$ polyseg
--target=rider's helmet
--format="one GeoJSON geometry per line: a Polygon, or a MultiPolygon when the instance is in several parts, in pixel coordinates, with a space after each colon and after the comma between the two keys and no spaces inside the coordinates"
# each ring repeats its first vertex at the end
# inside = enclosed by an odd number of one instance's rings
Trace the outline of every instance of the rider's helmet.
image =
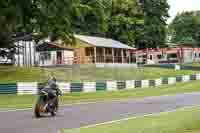
{"type": "Polygon", "coordinates": [[[57,81],[55,77],[52,77],[52,79],[55,83],[57,81]]]}

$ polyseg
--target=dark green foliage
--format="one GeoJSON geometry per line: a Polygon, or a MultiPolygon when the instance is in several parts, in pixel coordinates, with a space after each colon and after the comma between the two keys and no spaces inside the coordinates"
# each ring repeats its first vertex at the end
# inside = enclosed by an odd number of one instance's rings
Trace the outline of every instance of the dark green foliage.
{"type": "Polygon", "coordinates": [[[172,40],[170,41],[177,43],[187,43],[195,45],[200,45],[200,11],[193,11],[189,12],[184,12],[180,14],[178,14],[169,26],[169,33],[172,37],[172,40]]]}
{"type": "MultiPolygon", "coordinates": [[[[24,34],[31,33],[38,41],[38,39],[50,36],[52,40],[62,39],[63,41],[72,42],[73,40],[73,32],[71,27],[72,23],[72,18],[75,16],[80,16],[81,14],[80,10],[84,7],[78,0],[4,0],[0,2],[0,54],[8,57],[3,48],[7,48],[8,49],[17,47],[13,44],[16,40],[16,34],[21,33],[26,33],[24,34]]],[[[8,53],[13,55],[12,49],[8,53]]]]}
{"type": "Polygon", "coordinates": [[[94,36],[99,36],[111,38],[118,40],[132,46],[135,44],[135,40],[139,35],[141,31],[140,29],[143,28],[143,15],[138,5],[136,0],[81,0],[82,4],[88,5],[90,12],[86,12],[85,16],[85,20],[82,19],[82,17],[76,18],[73,24],[74,31],[79,34],[84,34],[94,36]]]}
{"type": "MultiPolygon", "coordinates": [[[[169,6],[167,2],[167,0],[141,0],[142,5],[144,14],[144,24],[143,45],[145,45],[144,47],[152,48],[161,47],[165,47],[166,29],[166,21],[169,16],[168,15],[169,6]]],[[[140,46],[139,46],[137,47],[142,47],[140,46]]]]}
{"type": "Polygon", "coordinates": [[[94,36],[99,36],[112,38],[120,41],[129,45],[133,46],[137,44],[140,46],[140,42],[146,42],[145,47],[163,47],[165,42],[165,28],[166,24],[165,22],[168,15],[167,11],[169,7],[166,0],[96,0],[6,0],[8,1],[2,0],[0,2],[0,48],[5,47],[9,48],[14,47],[13,42],[16,41],[15,34],[16,36],[16,32],[23,33],[31,33],[35,40],[49,36],[51,37],[51,40],[55,40],[60,39],[66,42],[74,42],[73,33],[82,34],[94,36]]]}
{"type": "Polygon", "coordinates": [[[100,36],[104,36],[106,29],[107,31],[106,22],[106,16],[107,18],[105,11],[105,5],[103,5],[104,3],[100,0],[80,0],[82,7],[80,8],[79,9],[81,13],[81,15],[77,16],[73,16],[72,21],[73,21],[72,26],[73,31],[77,34],[91,35],[95,36],[96,35],[100,36]]]}
{"type": "Polygon", "coordinates": [[[139,36],[140,32],[140,28],[137,27],[143,25],[143,15],[138,5],[136,0],[113,0],[112,8],[111,13],[111,21],[109,26],[108,35],[109,36],[113,38],[121,41],[127,44],[132,46],[135,45],[135,41],[138,36],[139,36]]]}

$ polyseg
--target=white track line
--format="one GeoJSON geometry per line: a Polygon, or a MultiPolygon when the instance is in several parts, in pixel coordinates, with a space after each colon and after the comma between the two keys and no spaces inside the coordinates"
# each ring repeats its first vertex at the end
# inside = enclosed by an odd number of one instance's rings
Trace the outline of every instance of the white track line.
{"type": "Polygon", "coordinates": [[[23,109],[18,109],[8,110],[4,109],[6,110],[0,110],[0,113],[13,112],[24,111],[28,111],[33,109],[31,108],[27,108],[23,109]]]}
{"type": "MultiPolygon", "coordinates": [[[[190,106],[186,107],[188,106],[182,108],[176,109],[175,109],[168,111],[157,113],[148,114],[140,116],[137,116],[126,118],[123,119],[110,121],[97,124],[94,124],[86,126],[81,127],[80,126],[80,130],[83,129],[91,128],[103,125],[111,124],[123,121],[132,120],[140,118],[155,116],[159,116],[163,114],[166,114],[174,112],[184,110],[182,111],[189,109],[195,108],[196,107],[200,107],[200,105],[195,105],[197,106],[190,106]]],[[[68,132],[78,129],[79,129],[79,128],[77,128],[73,129],[65,130],[68,132]]]]}

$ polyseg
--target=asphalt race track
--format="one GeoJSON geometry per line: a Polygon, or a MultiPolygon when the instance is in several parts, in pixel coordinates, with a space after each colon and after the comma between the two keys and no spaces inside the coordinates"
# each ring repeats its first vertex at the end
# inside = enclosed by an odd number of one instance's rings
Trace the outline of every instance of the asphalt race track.
{"type": "Polygon", "coordinates": [[[90,125],[124,118],[136,116],[141,116],[147,114],[169,111],[180,108],[184,107],[200,105],[200,93],[190,93],[188,94],[182,94],[171,96],[150,97],[143,99],[133,99],[121,101],[115,101],[94,103],[82,104],[70,105],[60,108],[58,115],[55,117],[45,117],[38,119],[34,118],[32,110],[20,111],[0,112],[0,133],[57,133],[61,129],[65,128],[67,129],[90,125]]]}

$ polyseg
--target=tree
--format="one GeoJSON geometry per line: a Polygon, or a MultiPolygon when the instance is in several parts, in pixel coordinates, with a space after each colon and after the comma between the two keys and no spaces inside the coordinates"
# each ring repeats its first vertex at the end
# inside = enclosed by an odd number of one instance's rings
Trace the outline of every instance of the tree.
{"type": "Polygon", "coordinates": [[[111,1],[110,12],[110,16],[108,20],[108,27],[107,36],[111,38],[113,38],[120,41],[132,46],[136,45],[135,44],[135,41],[138,37],[140,33],[141,26],[143,25],[143,15],[140,9],[136,0],[113,0],[111,1]]]}
{"type": "Polygon", "coordinates": [[[189,12],[185,12],[178,14],[169,26],[169,33],[171,37],[172,35],[172,40],[170,41],[177,43],[189,43],[196,44],[200,45],[200,11],[193,11],[189,12]]]}
{"type": "Polygon", "coordinates": [[[93,36],[97,36],[110,38],[118,40],[132,46],[135,44],[135,41],[139,34],[143,25],[143,15],[138,5],[136,0],[81,0],[81,4],[87,5],[90,12],[86,12],[84,16],[85,20],[82,19],[82,17],[74,18],[73,28],[76,33],[79,34],[84,34],[93,36]]]}
{"type": "Polygon", "coordinates": [[[87,7],[81,4],[79,0],[8,0],[0,1],[0,32],[0,54],[9,58],[11,57],[7,54],[5,49],[14,49],[9,51],[9,55],[12,54],[13,59],[16,47],[13,43],[18,39],[15,37],[22,33],[34,35],[35,39],[42,37],[49,37],[53,40],[61,39],[68,42],[72,42],[73,40],[72,20],[76,16],[80,16],[81,12],[80,11],[87,7]]]}
{"type": "MultiPolygon", "coordinates": [[[[167,2],[167,0],[142,0],[140,1],[142,5],[144,14],[144,28],[143,41],[145,46],[142,46],[143,47],[154,48],[161,47],[165,47],[166,29],[166,21],[169,16],[168,14],[169,6],[167,2]]],[[[137,46],[140,47],[142,47],[141,46],[137,46]]]]}
{"type": "Polygon", "coordinates": [[[85,6],[82,6],[85,8],[81,8],[80,11],[82,14],[78,16],[75,16],[71,19],[73,19],[72,27],[73,31],[77,34],[91,35],[96,36],[94,35],[101,36],[105,36],[105,32],[107,31],[107,27],[106,18],[107,17],[106,12],[105,5],[103,4],[106,4],[104,0],[80,0],[80,3],[85,6]]]}
{"type": "Polygon", "coordinates": [[[26,32],[42,34],[48,34],[52,32],[56,36],[60,36],[64,38],[66,38],[69,33],[71,33],[70,24],[71,24],[70,17],[77,14],[77,9],[79,5],[79,0],[10,0],[8,1],[2,1],[0,4],[1,15],[0,22],[0,26],[1,32],[8,32],[13,34],[15,32],[26,32]]]}

